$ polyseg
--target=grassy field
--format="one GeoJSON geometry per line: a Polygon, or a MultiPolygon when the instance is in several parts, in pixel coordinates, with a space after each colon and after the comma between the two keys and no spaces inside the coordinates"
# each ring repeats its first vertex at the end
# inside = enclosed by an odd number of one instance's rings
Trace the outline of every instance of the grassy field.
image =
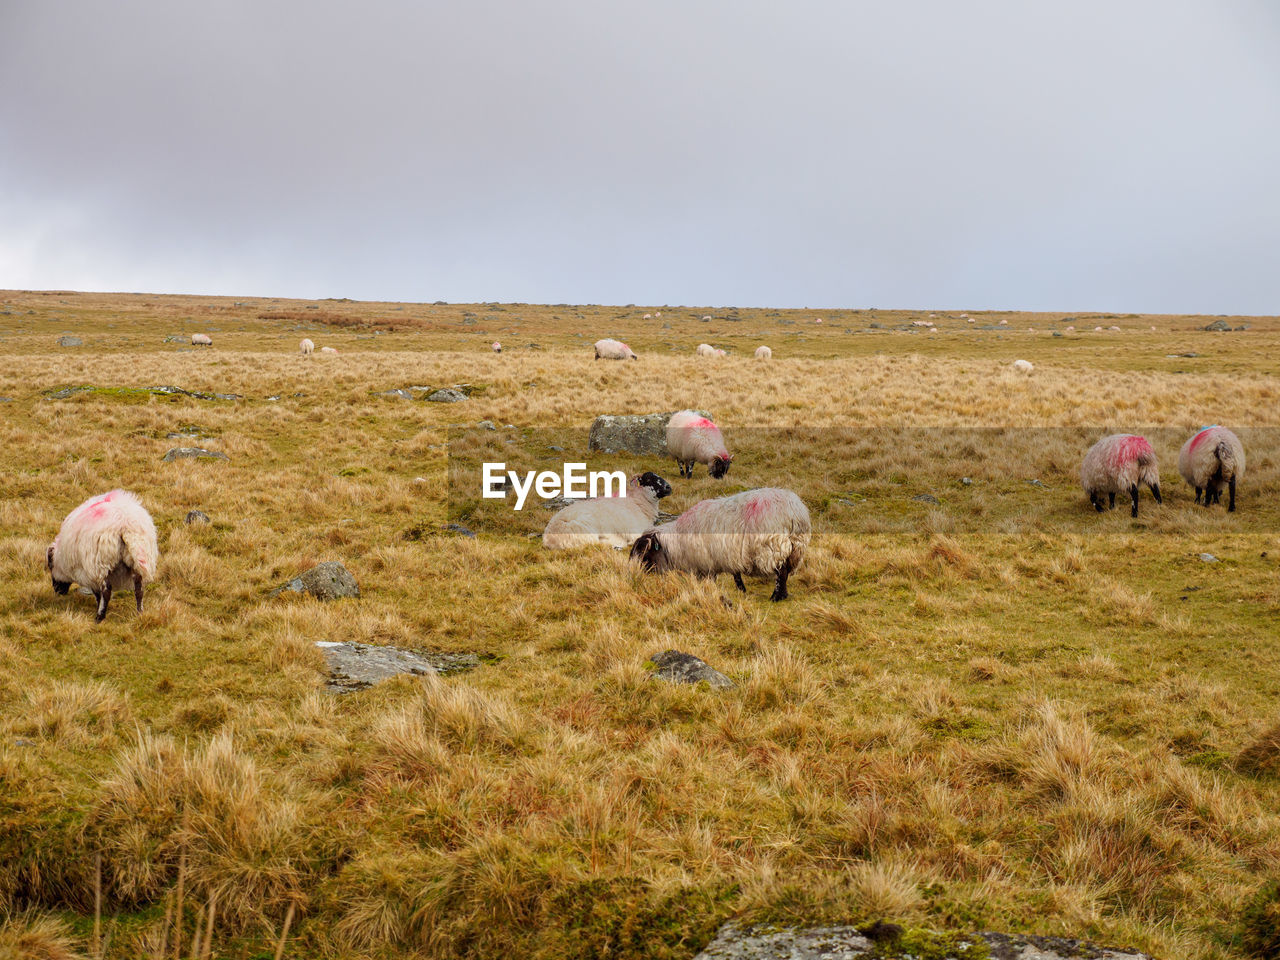
{"type": "Polygon", "coordinates": [[[692,957],[728,917],[787,923],[889,919],[914,927],[1064,934],[1137,947],[1165,959],[1244,957],[1268,914],[1266,882],[1280,876],[1280,416],[1280,319],[1230,317],[1231,333],[1203,332],[1207,317],[939,312],[371,303],[0,291],[0,686],[0,956],[157,956],[200,949],[217,956],[384,957],[692,957]],[[784,604],[768,603],[768,586],[643,575],[613,550],[549,554],[536,538],[549,512],[484,504],[448,465],[491,456],[543,470],[586,455],[587,430],[596,414],[712,410],[736,456],[728,478],[680,480],[673,463],[592,455],[592,468],[654,469],[672,481],[671,513],[711,496],[767,484],[793,487],[812,509],[816,538],[784,604]],[[122,596],[97,626],[91,597],[54,595],[43,559],[63,517],[87,496],[120,485],[139,493],[160,530],[161,573],[140,616],[122,596]],[[1087,445],[1113,431],[1147,432],[1161,457],[1165,505],[1094,514],[1075,476],[1087,445]],[[341,698],[325,692],[320,639],[483,654],[479,668],[443,678],[403,678],[341,698]],[[1199,425],[1217,422],[1238,429],[1250,459],[1236,513],[1198,507],[1176,472],[1177,448],[1199,425]],[[670,647],[698,654],[737,682],[728,692],[651,682],[646,659],[670,647]],[[268,593],[323,560],[343,561],[363,596],[330,604],[268,593]],[[406,386],[465,387],[470,399],[451,405],[377,395],[406,386]],[[629,341],[639,362],[593,362],[591,342],[606,335],[629,341]],[[231,459],[160,462],[168,448],[196,443],[231,459]],[[156,384],[240,396],[231,401],[149,393],[156,384]],[[300,357],[303,335],[340,353],[300,357]],[[731,352],[717,361],[693,357],[704,340],[731,352]],[[475,529],[474,541],[444,530],[451,519],[475,529]],[[773,347],[772,362],[750,359],[757,343],[773,347]],[[1010,370],[1015,357],[1036,364],[1030,377],[1010,370]],[[186,526],[194,508],[213,523],[186,526]]]}

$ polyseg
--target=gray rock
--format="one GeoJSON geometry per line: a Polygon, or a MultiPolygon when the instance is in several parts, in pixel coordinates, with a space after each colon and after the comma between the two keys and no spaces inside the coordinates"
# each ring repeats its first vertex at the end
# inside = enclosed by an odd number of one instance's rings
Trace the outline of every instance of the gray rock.
{"type": "Polygon", "coordinates": [[[1209,553],[1202,553],[1198,555],[1200,560],[1207,563],[1214,563],[1219,562],[1219,559],[1215,556],[1209,553]]]}
{"type": "Polygon", "coordinates": [[[176,447],[169,450],[164,456],[162,462],[172,462],[177,459],[186,458],[200,458],[229,460],[228,456],[224,453],[196,447],[176,447]]]}
{"type": "Polygon", "coordinates": [[[12,398],[3,396],[0,396],[0,403],[10,403],[14,402],[12,398]]]}
{"type": "Polygon", "coordinates": [[[464,401],[467,399],[466,395],[457,390],[449,388],[445,388],[437,390],[429,395],[426,399],[432,402],[439,402],[454,403],[464,401]]]}
{"type": "Polygon", "coordinates": [[[350,642],[317,641],[317,645],[325,657],[330,673],[327,689],[339,693],[347,693],[365,689],[399,674],[432,675],[437,673],[435,667],[424,658],[412,652],[389,646],[376,646],[350,642]]]}
{"type": "Polygon", "coordinates": [[[462,525],[455,523],[449,523],[445,525],[445,530],[449,532],[454,533],[470,538],[476,538],[476,533],[462,525]]]}
{"type": "Polygon", "coordinates": [[[57,342],[59,346],[68,347],[83,346],[83,341],[81,338],[73,336],[61,336],[57,342]]]}
{"type": "MultiPolygon", "coordinates": [[[[721,928],[716,937],[694,960],[843,960],[884,955],[872,941],[851,926],[781,929],[771,926],[751,927],[730,922],[721,928]]],[[[984,942],[993,960],[1078,960],[1085,957],[1094,960],[1153,960],[1146,955],[1135,951],[1100,948],[1086,941],[1067,938],[982,932],[957,936],[961,943],[973,944],[984,942]]]]}
{"type": "Polygon", "coordinates": [[[913,501],[939,505],[940,501],[934,496],[930,494],[922,494],[912,497],[913,501]]]}
{"type": "MultiPolygon", "coordinates": [[[[642,415],[604,415],[597,417],[590,428],[588,449],[610,452],[621,450],[637,454],[664,457],[669,456],[666,445],[666,429],[668,421],[675,411],[642,415]]],[[[700,415],[711,418],[711,414],[705,411],[697,411],[700,415]]]]}
{"type": "Polygon", "coordinates": [[[328,561],[319,564],[273,591],[271,596],[277,596],[283,592],[308,593],[321,600],[330,600],[348,597],[360,597],[360,591],[354,578],[339,561],[328,561]]]}
{"type": "Polygon", "coordinates": [[[412,399],[413,395],[411,391],[406,389],[391,389],[391,390],[380,392],[375,395],[385,397],[396,399],[412,399]]]}
{"type": "Polygon", "coordinates": [[[1235,327],[1234,330],[1237,331],[1246,331],[1250,329],[1250,324],[1243,324],[1235,327]]]}
{"type": "Polygon", "coordinates": [[[207,524],[211,522],[209,516],[200,510],[193,510],[188,512],[185,518],[185,522],[188,526],[196,523],[207,524]]]}
{"type": "Polygon", "coordinates": [[[491,420],[482,420],[477,423],[477,427],[481,429],[485,429],[493,431],[496,431],[497,427],[491,420]]]}
{"type": "Polygon", "coordinates": [[[961,483],[967,486],[972,485],[973,481],[971,477],[961,477],[961,483]]]}
{"type": "Polygon", "coordinates": [[[542,506],[546,509],[561,509],[576,501],[572,498],[561,496],[543,501],[542,506]]]}
{"type": "Polygon", "coordinates": [[[676,683],[685,683],[694,684],[705,682],[714,688],[721,689],[734,687],[733,682],[700,659],[692,655],[673,650],[668,650],[651,658],[651,662],[658,668],[650,677],[676,683]]]}
{"type": "Polygon", "coordinates": [[[1233,330],[1231,325],[1223,320],[1216,320],[1201,328],[1205,331],[1216,332],[1224,332],[1233,330]]]}
{"type": "Polygon", "coordinates": [[[188,338],[178,335],[169,335],[164,338],[163,343],[188,343],[188,338]]]}
{"type": "Polygon", "coordinates": [[[546,448],[550,451],[559,452],[563,452],[564,448],[560,446],[556,445],[550,445],[546,448]]]}

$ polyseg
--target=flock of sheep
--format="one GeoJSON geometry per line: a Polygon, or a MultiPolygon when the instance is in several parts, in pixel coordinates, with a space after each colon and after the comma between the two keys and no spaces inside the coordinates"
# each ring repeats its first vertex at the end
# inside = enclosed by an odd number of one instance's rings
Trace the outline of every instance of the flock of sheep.
{"type": "MultiPolygon", "coordinates": [[[[772,601],[786,599],[788,577],[800,566],[811,537],[810,515],[803,501],[791,490],[769,486],[697,503],[670,522],[656,526],[660,500],[673,492],[670,483],[651,471],[632,478],[624,496],[575,501],[554,514],[544,529],[543,544],[552,550],[599,544],[626,550],[647,571],[683,570],[705,578],[727,573],[744,593],[743,576],[774,578],[772,601]]],[[[138,611],[142,612],[144,585],[155,577],[159,558],[154,521],[133,493],[118,489],[88,499],[68,514],[47,553],[47,566],[56,593],[65,596],[74,582],[91,590],[97,601],[97,622],[104,620],[113,591],[132,586],[138,611]]],[[[1104,511],[1104,496],[1113,510],[1117,493],[1132,499],[1131,516],[1138,517],[1139,487],[1145,484],[1161,504],[1158,461],[1150,441],[1138,435],[1117,434],[1101,438],[1085,455],[1080,474],[1085,494],[1098,512],[1104,511]]],[[[1238,481],[1244,476],[1245,454],[1239,438],[1228,428],[1212,425],[1201,428],[1184,443],[1178,457],[1178,470],[1206,508],[1220,502],[1224,488],[1228,493],[1228,511],[1234,511],[1238,481]]],[[[724,478],[733,460],[717,424],[693,410],[673,413],[666,427],[667,448],[683,478],[692,478],[695,465],[703,464],[714,479],[724,478]]],[[[596,359],[639,359],[626,343],[606,338],[594,343],[596,359]]],[[[697,348],[699,355],[724,355],[705,343],[697,348]]],[[[300,352],[312,355],[315,343],[304,338],[300,352]]],[[[194,334],[191,343],[212,344],[205,334],[194,334]]],[[[755,357],[768,360],[772,351],[761,345],[755,357]]]]}

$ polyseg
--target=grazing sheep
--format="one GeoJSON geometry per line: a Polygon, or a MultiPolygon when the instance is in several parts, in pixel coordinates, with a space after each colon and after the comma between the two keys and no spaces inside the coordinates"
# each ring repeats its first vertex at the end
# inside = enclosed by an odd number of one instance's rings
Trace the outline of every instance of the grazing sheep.
{"type": "Polygon", "coordinates": [[[700,501],[669,524],[647,529],[633,545],[630,556],[640,561],[646,571],[684,570],[706,578],[729,572],[739,590],[745,591],[742,575],[777,578],[771,600],[776,602],[787,598],[787,578],[801,563],[811,535],[810,513],[797,494],[783,488],[759,488],[723,498],[700,501]]]}
{"type": "Polygon", "coordinates": [[[701,318],[702,323],[703,322],[709,322],[713,319],[710,315],[706,315],[701,318]]]}
{"type": "Polygon", "coordinates": [[[772,358],[772,352],[770,347],[761,344],[756,350],[754,354],[755,358],[766,360],[772,358]]]}
{"type": "Polygon", "coordinates": [[[92,590],[98,601],[96,619],[99,623],[105,618],[112,591],[132,585],[138,612],[143,610],[143,585],[155,577],[158,561],[157,535],[152,518],[133,493],[119,489],[87,499],[66,517],[57,536],[47,550],[47,565],[56,594],[66,595],[72,583],[78,583],[92,590]]]}
{"type": "Polygon", "coordinates": [[[717,349],[710,345],[702,342],[695,350],[696,356],[714,356],[717,349]]]}
{"type": "Polygon", "coordinates": [[[664,479],[650,471],[631,478],[626,495],[622,497],[609,497],[575,501],[554,514],[544,530],[543,544],[550,549],[565,549],[579,546],[601,544],[623,548],[629,547],[640,534],[654,522],[658,514],[658,501],[671,493],[671,485],[664,479]]]}
{"type": "Polygon", "coordinates": [[[685,410],[674,413],[669,419],[666,430],[667,449],[679,464],[681,477],[692,478],[694,463],[708,464],[711,477],[719,479],[727,473],[732,460],[719,429],[714,422],[692,410],[685,410]]]}
{"type": "Polygon", "coordinates": [[[334,348],[329,346],[325,346],[320,349],[320,353],[327,354],[333,354],[335,355],[339,352],[334,348]]]}
{"type": "Polygon", "coordinates": [[[494,353],[499,354],[502,352],[502,346],[500,342],[494,341],[491,348],[494,353]]]}
{"type": "Polygon", "coordinates": [[[200,333],[191,335],[191,344],[194,345],[208,346],[212,345],[212,340],[208,335],[200,333]]]}
{"type": "Polygon", "coordinates": [[[1200,503],[1203,492],[1203,503],[1207,507],[1220,502],[1222,489],[1225,483],[1229,491],[1228,512],[1234,512],[1237,480],[1243,476],[1245,465],[1244,450],[1239,438],[1230,430],[1217,424],[1202,428],[1185,442],[1179,453],[1178,468],[1181,475],[1195,490],[1196,503],[1200,503]]]}
{"type": "Polygon", "coordinates": [[[300,344],[300,350],[302,354],[308,356],[312,355],[315,349],[314,342],[308,338],[304,338],[300,344]]]}
{"type": "Polygon", "coordinates": [[[1162,503],[1157,458],[1148,440],[1140,435],[1114,434],[1099,440],[1087,453],[1081,466],[1081,479],[1084,490],[1098,512],[1103,512],[1102,495],[1109,494],[1110,507],[1114,510],[1116,493],[1127,493],[1132,499],[1131,517],[1138,517],[1139,484],[1147,484],[1158,504],[1162,503]]]}
{"type": "Polygon", "coordinates": [[[625,343],[612,339],[601,339],[594,344],[595,352],[595,359],[631,360],[638,360],[638,356],[625,343]]]}
{"type": "Polygon", "coordinates": [[[1021,359],[1016,359],[1012,365],[1015,370],[1022,373],[1030,373],[1034,370],[1034,366],[1028,361],[1021,359]]]}

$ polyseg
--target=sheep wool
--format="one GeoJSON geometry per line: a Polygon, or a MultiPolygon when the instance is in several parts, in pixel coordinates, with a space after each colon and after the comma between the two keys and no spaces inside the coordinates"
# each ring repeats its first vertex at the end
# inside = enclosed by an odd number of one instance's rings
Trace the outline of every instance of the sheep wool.
{"type": "Polygon", "coordinates": [[[1236,487],[1245,470],[1245,456],[1241,440],[1230,430],[1217,424],[1202,428],[1185,442],[1178,455],[1178,472],[1195,490],[1195,501],[1207,507],[1220,502],[1222,489],[1226,486],[1229,492],[1228,513],[1235,510],[1236,487]]]}
{"type": "Polygon", "coordinates": [[[1158,461],[1149,441],[1140,435],[1114,434],[1100,440],[1087,452],[1081,467],[1081,482],[1086,494],[1097,511],[1103,512],[1102,495],[1109,495],[1110,508],[1114,508],[1116,493],[1127,494],[1132,498],[1131,517],[1138,517],[1139,484],[1148,485],[1157,503],[1162,503],[1159,487],[1158,461]]]}
{"type": "Polygon", "coordinates": [[[494,353],[502,353],[502,346],[500,342],[494,341],[491,348],[494,353]]]}
{"type": "Polygon", "coordinates": [[[78,583],[92,590],[98,602],[96,619],[99,623],[105,618],[112,590],[133,586],[138,613],[143,610],[143,585],[155,578],[159,558],[156,531],[152,518],[133,493],[119,489],[87,499],[67,516],[47,553],[47,564],[55,592],[66,595],[72,583],[78,583]]]}
{"type": "Polygon", "coordinates": [[[659,511],[657,502],[671,493],[671,485],[664,479],[650,471],[631,478],[625,496],[575,501],[554,514],[544,530],[543,543],[548,549],[566,549],[581,546],[603,544],[619,548],[629,547],[641,533],[655,521],[659,511]]]}
{"type": "Polygon", "coordinates": [[[777,579],[771,599],[775,602],[787,598],[787,578],[800,566],[811,537],[811,521],[806,505],[794,492],[780,488],[759,488],[723,498],[700,501],[671,523],[647,529],[633,545],[630,557],[639,560],[646,571],[682,570],[710,579],[722,573],[732,574],[736,587],[745,593],[744,575],[777,579]]]}
{"type": "Polygon", "coordinates": [[[702,342],[695,350],[696,356],[715,356],[715,348],[708,344],[702,342]]]}
{"type": "Polygon", "coordinates": [[[300,344],[300,350],[302,354],[308,356],[312,355],[315,349],[314,342],[308,338],[304,338],[300,344]]]}
{"type": "Polygon", "coordinates": [[[756,359],[766,360],[772,358],[772,352],[770,347],[761,344],[755,351],[754,355],[756,359]]]}
{"type": "Polygon", "coordinates": [[[191,335],[191,341],[192,345],[200,345],[207,346],[212,345],[212,340],[208,335],[200,333],[191,335]]]}
{"type": "Polygon", "coordinates": [[[638,360],[638,356],[630,349],[628,345],[620,341],[606,338],[598,341],[594,344],[595,352],[595,359],[630,360],[638,360]]]}
{"type": "Polygon", "coordinates": [[[1028,361],[1021,359],[1016,359],[1012,365],[1015,370],[1021,373],[1029,374],[1034,370],[1034,366],[1028,361]]]}
{"type": "Polygon", "coordinates": [[[692,478],[694,463],[707,464],[712,478],[720,479],[727,473],[732,460],[719,429],[714,422],[692,410],[684,410],[674,413],[669,419],[666,430],[667,449],[680,466],[681,477],[692,478]]]}
{"type": "Polygon", "coordinates": [[[330,354],[335,355],[339,352],[334,348],[329,346],[325,346],[320,349],[321,354],[330,354]]]}

